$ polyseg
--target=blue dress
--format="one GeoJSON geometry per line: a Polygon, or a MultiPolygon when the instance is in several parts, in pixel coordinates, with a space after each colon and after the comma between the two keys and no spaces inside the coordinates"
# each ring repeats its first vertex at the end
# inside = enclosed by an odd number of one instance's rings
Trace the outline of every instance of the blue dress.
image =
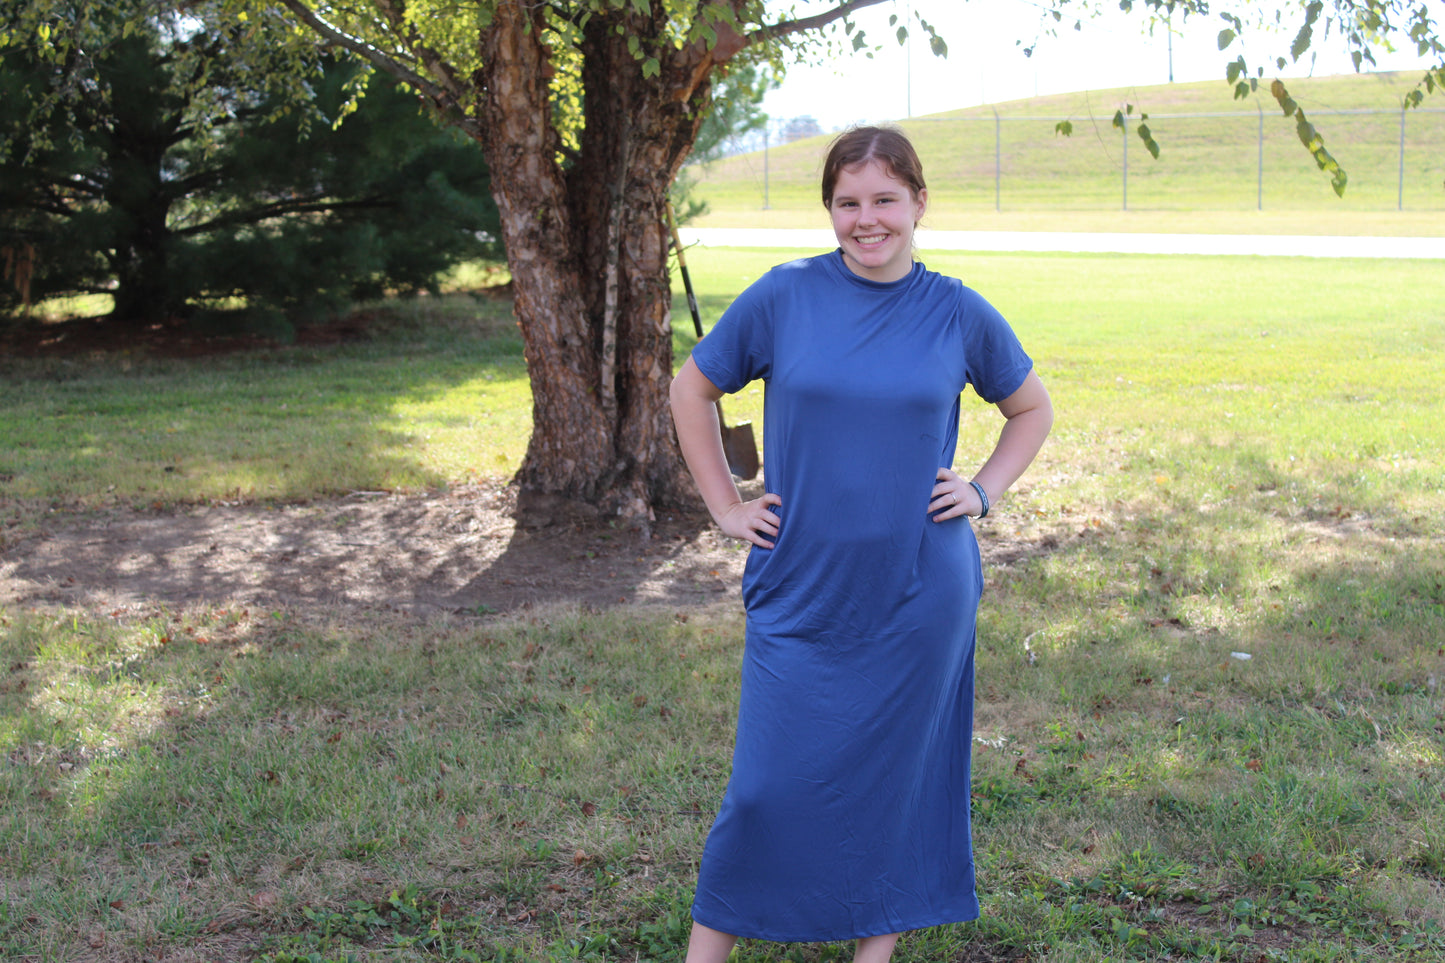
{"type": "Polygon", "coordinates": [[[978,918],[969,820],[975,625],[982,580],[978,547],[967,518],[937,523],[926,513],[937,470],[954,464],[961,390],[969,383],[984,400],[998,402],[1018,389],[1033,365],[1001,315],[974,291],[917,263],[901,281],[880,284],[854,275],[836,252],[777,266],[743,293],[692,353],[696,365],[715,386],[729,393],[760,377],[766,384],[764,429],[766,489],[781,495],[780,530],[773,549],[752,548],[742,582],[747,621],[739,716],[731,777],[702,858],[692,917],[705,926],[739,936],[785,942],[840,940],[909,930],[978,918]]]}

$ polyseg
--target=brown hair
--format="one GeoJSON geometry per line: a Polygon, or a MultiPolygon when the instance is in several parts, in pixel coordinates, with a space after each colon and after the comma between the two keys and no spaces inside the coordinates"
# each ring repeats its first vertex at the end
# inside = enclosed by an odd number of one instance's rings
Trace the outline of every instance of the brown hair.
{"type": "Polygon", "coordinates": [[[874,160],[882,164],[892,176],[906,184],[911,190],[915,200],[926,190],[921,163],[913,146],[905,134],[897,128],[889,126],[859,126],[847,130],[833,140],[824,164],[822,178],[822,199],[825,207],[830,209],[835,187],[841,171],[874,160]]]}

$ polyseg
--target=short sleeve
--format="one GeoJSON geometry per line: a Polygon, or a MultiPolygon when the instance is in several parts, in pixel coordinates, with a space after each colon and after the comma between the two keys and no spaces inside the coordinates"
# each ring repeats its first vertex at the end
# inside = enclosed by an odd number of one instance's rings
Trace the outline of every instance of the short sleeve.
{"type": "Polygon", "coordinates": [[[743,291],[727,309],[717,323],[693,349],[692,357],[699,370],[720,390],[726,393],[736,392],[753,380],[769,378],[773,356],[773,326],[775,322],[775,299],[773,290],[777,280],[776,272],[770,272],[743,291]]]}
{"type": "Polygon", "coordinates": [[[1009,325],[997,309],[971,288],[964,287],[962,293],[962,313],[967,380],[982,399],[990,403],[998,403],[1017,391],[1034,365],[1009,325]]]}

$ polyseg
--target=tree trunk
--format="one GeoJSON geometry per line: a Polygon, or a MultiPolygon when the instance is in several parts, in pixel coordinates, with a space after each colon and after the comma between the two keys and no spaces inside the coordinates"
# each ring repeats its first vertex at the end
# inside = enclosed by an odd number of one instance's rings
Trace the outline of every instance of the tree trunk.
{"type": "Polygon", "coordinates": [[[551,124],[547,77],[551,72],[538,8],[527,11],[518,4],[499,4],[493,22],[482,36],[484,87],[479,109],[514,290],[515,311],[523,337],[533,400],[533,431],[518,479],[524,491],[570,495],[591,502],[599,501],[615,478],[613,430],[604,417],[597,396],[597,360],[572,243],[573,230],[557,156],[561,146],[551,124]]]}
{"type": "Polygon", "coordinates": [[[695,85],[697,52],[684,52],[664,66],[662,78],[647,78],[614,26],[626,15],[630,34],[656,35],[665,23],[620,13],[593,16],[584,32],[583,91],[606,90],[605,96],[589,97],[580,153],[568,171],[559,162],[559,142],[549,122],[548,78],[551,73],[539,23],[518,4],[501,4],[482,38],[486,94],[479,107],[533,392],[533,435],[518,479],[524,493],[567,496],[644,524],[654,505],[680,503],[691,491],[673,433],[667,397],[672,368],[671,298],[664,207],[667,191],[695,137],[708,87],[695,85]]]}
{"type": "Polygon", "coordinates": [[[177,140],[181,116],[162,71],[140,38],[131,38],[102,69],[110,87],[109,121],[104,120],[106,108],[99,109],[93,126],[106,132],[101,138],[108,172],[103,192],[111,235],[109,261],[116,283],[111,321],[136,325],[165,320],[176,306],[169,251],[172,241],[168,221],[174,195],[163,174],[166,153],[177,140]]]}

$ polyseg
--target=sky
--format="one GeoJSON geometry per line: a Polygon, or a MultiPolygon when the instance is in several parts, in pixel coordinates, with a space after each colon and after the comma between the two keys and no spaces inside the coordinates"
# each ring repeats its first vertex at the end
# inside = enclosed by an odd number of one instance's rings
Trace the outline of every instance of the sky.
{"type": "MultiPolygon", "coordinates": [[[[1225,65],[1240,52],[1238,44],[1221,53],[1216,39],[1224,25],[1217,13],[1229,4],[1215,3],[1211,15],[1174,24],[1172,45],[1162,24],[1148,35],[1143,0],[1130,16],[1118,12],[1115,0],[1098,3],[1108,11],[1101,19],[1085,19],[1076,33],[1070,20],[1057,25],[1057,38],[1041,34],[1045,6],[1026,0],[890,0],[855,15],[872,46],[884,47],[870,59],[860,54],[844,55],[820,66],[790,65],[782,87],[768,94],[763,108],[775,120],[811,114],[828,131],[861,121],[884,121],[1041,95],[1126,86],[1149,86],[1174,81],[1216,80],[1223,86],[1225,65]],[[898,45],[888,16],[906,17],[912,8],[938,30],[949,46],[946,60],[931,54],[925,34],[915,27],[908,45],[898,45]],[[1034,44],[1034,55],[1027,58],[1021,50],[1034,44]]],[[[1347,52],[1336,36],[1318,39],[1316,54],[1265,78],[1347,73],[1353,69],[1347,52]]],[[[1389,56],[1375,50],[1380,69],[1425,69],[1429,64],[1415,55],[1412,49],[1389,56]]],[[[1244,53],[1251,64],[1272,62],[1280,51],[1287,53],[1292,32],[1267,47],[1252,42],[1244,53]]],[[[1445,0],[1422,0],[1433,9],[1437,24],[1445,20],[1445,0]]],[[[803,14],[834,5],[815,2],[798,5],[803,14]]]]}

